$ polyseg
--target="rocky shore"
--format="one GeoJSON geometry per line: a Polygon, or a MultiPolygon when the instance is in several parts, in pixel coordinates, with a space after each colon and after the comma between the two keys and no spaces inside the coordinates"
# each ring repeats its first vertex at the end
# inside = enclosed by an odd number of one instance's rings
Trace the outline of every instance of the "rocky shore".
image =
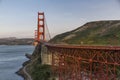
{"type": "MultiPolygon", "coordinates": [[[[17,74],[22,77],[25,79],[23,80],[29,80],[27,75],[24,71],[24,69],[30,62],[30,60],[27,61],[22,64],[23,67],[19,69],[16,73],[17,74]]],[[[31,59],[31,58],[30,54],[26,54],[25,56],[29,59],[31,59]]]]}
{"type": "MultiPolygon", "coordinates": [[[[40,44],[38,44],[35,48],[35,50],[34,50],[32,55],[28,54],[24,55],[28,58],[29,58],[29,60],[23,63],[23,67],[17,72],[16,73],[24,78],[24,80],[55,80],[52,74],[52,70],[51,65],[46,64],[42,64],[43,59],[41,59],[41,50],[43,55],[44,51],[42,50],[45,48],[42,44],[41,42],[40,44]]],[[[46,52],[46,49],[45,50],[46,52]]]]}
{"type": "MultiPolygon", "coordinates": [[[[30,80],[29,77],[30,79],[30,75],[28,75],[32,73],[30,73],[35,65],[40,64],[41,64],[41,44],[38,44],[33,52],[33,54],[32,55],[28,54],[25,54],[25,55],[29,60],[23,63],[22,65],[23,67],[19,69],[16,73],[17,74],[22,77],[25,79],[23,80],[30,80]],[[33,65],[34,65],[34,66],[33,67],[33,65]],[[26,71],[26,72],[25,73],[25,71],[26,71]]],[[[32,80],[32,79],[31,78],[31,80],[32,80]]]]}

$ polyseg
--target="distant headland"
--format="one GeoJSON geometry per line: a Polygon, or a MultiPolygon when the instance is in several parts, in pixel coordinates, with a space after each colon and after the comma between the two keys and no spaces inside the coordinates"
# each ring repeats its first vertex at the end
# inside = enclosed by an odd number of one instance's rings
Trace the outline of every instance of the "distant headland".
{"type": "Polygon", "coordinates": [[[34,40],[33,38],[19,38],[13,37],[9,37],[7,38],[0,38],[0,45],[32,45],[32,44],[34,40]]]}

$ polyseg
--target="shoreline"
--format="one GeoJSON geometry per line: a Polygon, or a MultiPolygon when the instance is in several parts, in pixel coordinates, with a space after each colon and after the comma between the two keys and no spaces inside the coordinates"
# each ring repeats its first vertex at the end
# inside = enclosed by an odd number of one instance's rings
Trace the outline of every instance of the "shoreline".
{"type": "Polygon", "coordinates": [[[24,80],[33,80],[31,79],[38,80],[42,80],[40,79],[45,80],[50,80],[48,79],[52,80],[53,78],[52,73],[51,75],[52,70],[50,65],[46,64],[42,64],[41,54],[42,48],[42,44],[41,43],[37,45],[34,50],[32,54],[25,54],[25,55],[29,60],[25,62],[22,64],[22,68],[19,69],[16,73],[20,76],[24,78],[24,80]],[[44,78],[43,76],[44,74],[44,78]]]}
{"type": "MultiPolygon", "coordinates": [[[[26,58],[30,59],[29,60],[24,62],[22,65],[22,67],[15,73],[19,76],[20,76],[25,80],[29,80],[28,73],[30,72],[24,72],[24,69],[29,67],[27,66],[33,64],[34,60],[35,59],[36,59],[39,54],[40,52],[41,54],[41,48],[40,44],[38,44],[33,51],[32,54],[28,54],[28,53],[25,54],[26,58]],[[26,75],[26,73],[27,73],[27,74],[26,75]]],[[[29,76],[31,77],[30,74],[29,76]]],[[[41,60],[41,57],[40,58],[41,60]]]]}
{"type": "Polygon", "coordinates": [[[28,76],[29,75],[25,73],[28,71],[25,72],[24,70],[31,61],[31,56],[33,56],[29,54],[25,54],[26,58],[30,59],[29,60],[24,62],[22,65],[22,67],[16,72],[15,73],[19,76],[20,76],[25,80],[30,80],[28,76]]]}

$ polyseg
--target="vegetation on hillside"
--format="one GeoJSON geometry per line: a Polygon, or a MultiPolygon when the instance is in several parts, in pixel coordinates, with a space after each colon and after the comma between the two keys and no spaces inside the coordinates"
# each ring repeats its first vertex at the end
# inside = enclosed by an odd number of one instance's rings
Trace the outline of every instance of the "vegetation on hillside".
{"type": "Polygon", "coordinates": [[[51,76],[51,71],[52,73],[51,69],[51,66],[49,65],[45,65],[37,64],[39,65],[35,65],[31,74],[32,74],[33,80],[49,80],[51,76]]]}
{"type": "Polygon", "coordinates": [[[120,21],[118,20],[114,21],[116,20],[112,21],[112,20],[110,21],[99,21],[86,23],[86,24],[74,30],[61,34],[58,35],[53,38],[50,42],[55,43],[59,43],[74,44],[89,45],[120,45],[120,21]]]}

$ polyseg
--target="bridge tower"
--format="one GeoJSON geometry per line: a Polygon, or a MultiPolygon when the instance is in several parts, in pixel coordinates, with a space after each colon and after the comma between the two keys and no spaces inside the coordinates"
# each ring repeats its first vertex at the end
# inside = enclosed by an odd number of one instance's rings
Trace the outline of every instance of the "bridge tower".
{"type": "Polygon", "coordinates": [[[34,45],[37,45],[39,41],[42,41],[40,40],[45,41],[45,19],[44,12],[38,12],[38,19],[37,26],[37,30],[35,30],[35,40],[34,45]]]}
{"type": "Polygon", "coordinates": [[[38,12],[38,23],[37,36],[38,34],[37,39],[38,41],[42,40],[45,41],[45,23],[44,19],[45,21],[44,16],[44,12],[42,13],[38,12]]]}

